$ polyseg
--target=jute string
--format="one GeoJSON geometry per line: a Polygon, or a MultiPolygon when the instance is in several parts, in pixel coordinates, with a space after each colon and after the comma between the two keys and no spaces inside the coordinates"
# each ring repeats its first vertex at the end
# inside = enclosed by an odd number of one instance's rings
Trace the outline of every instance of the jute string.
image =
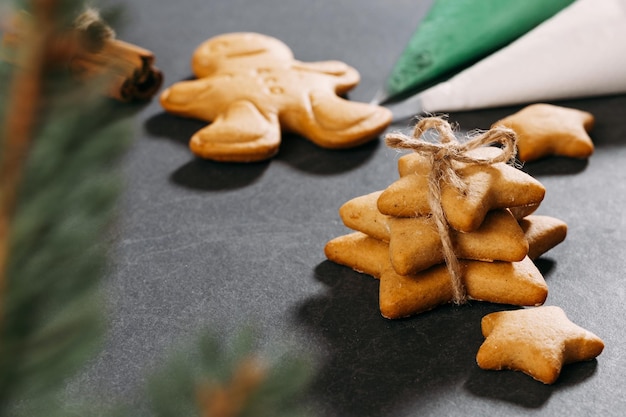
{"type": "Polygon", "coordinates": [[[435,224],[441,237],[445,262],[450,276],[453,292],[453,301],[457,304],[463,304],[466,300],[466,294],[459,262],[454,250],[454,245],[451,238],[449,225],[442,206],[441,197],[443,184],[449,184],[462,194],[467,194],[467,185],[456,171],[454,165],[455,161],[460,163],[482,165],[490,165],[501,162],[509,162],[515,158],[516,150],[516,135],[513,130],[503,127],[495,127],[462,143],[458,141],[449,123],[441,117],[428,117],[418,120],[411,137],[400,133],[391,133],[386,135],[386,143],[389,147],[399,149],[409,149],[427,156],[432,167],[428,179],[428,201],[435,224]],[[502,152],[491,158],[476,158],[465,154],[470,150],[498,143],[502,148],[502,152]],[[430,129],[437,130],[439,137],[439,143],[426,141],[420,138],[430,129]]]}

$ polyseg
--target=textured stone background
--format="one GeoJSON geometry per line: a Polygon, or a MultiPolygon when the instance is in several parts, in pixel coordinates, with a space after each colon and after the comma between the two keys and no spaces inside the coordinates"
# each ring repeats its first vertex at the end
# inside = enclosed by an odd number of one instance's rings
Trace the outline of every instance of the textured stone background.
{"type": "MultiPolygon", "coordinates": [[[[555,386],[545,386],[520,373],[481,371],[475,363],[475,354],[482,341],[479,322],[485,314],[511,307],[475,302],[463,307],[446,306],[407,320],[388,321],[378,314],[376,280],[324,260],[323,247],[328,240],[346,232],[336,210],[353,197],[384,188],[396,179],[397,153],[378,141],[350,151],[323,151],[300,137],[285,136],[280,153],[270,161],[246,165],[222,164],[198,160],[188,151],[187,140],[203,123],[166,115],[156,100],[124,109],[136,115],[136,141],[122,167],[127,183],[117,227],[112,271],[105,284],[111,326],[103,351],[68,388],[68,394],[86,396],[94,401],[135,403],[142,410],[144,381],[173,348],[183,345],[201,328],[210,328],[226,337],[246,323],[257,325],[263,337],[261,345],[271,351],[287,347],[313,356],[318,364],[318,374],[311,392],[310,406],[321,416],[466,416],[471,415],[618,416],[625,415],[626,357],[624,309],[626,298],[624,281],[626,237],[626,95],[558,103],[593,112],[598,120],[592,135],[597,151],[587,162],[553,157],[523,167],[545,185],[548,193],[538,213],[558,217],[569,223],[568,239],[537,262],[551,290],[546,304],[562,306],[572,321],[602,336],[607,346],[597,361],[567,366],[555,386]]],[[[165,76],[165,86],[191,76],[189,61],[195,47],[209,37],[232,31],[254,31],[278,37],[292,48],[297,59],[307,61],[338,59],[358,68],[363,80],[348,98],[367,102],[373,97],[431,2],[427,1],[237,0],[135,0],[124,3],[126,21],[118,36],[152,50],[165,76]]],[[[450,120],[459,123],[462,130],[483,129],[522,106],[450,114],[450,120]]],[[[407,129],[410,122],[400,122],[389,129],[407,129]]]]}

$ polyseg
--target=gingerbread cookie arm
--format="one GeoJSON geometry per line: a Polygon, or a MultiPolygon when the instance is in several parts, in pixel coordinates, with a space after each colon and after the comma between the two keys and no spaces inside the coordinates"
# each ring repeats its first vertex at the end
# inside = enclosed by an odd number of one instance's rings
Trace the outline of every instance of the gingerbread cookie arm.
{"type": "Polygon", "coordinates": [[[162,92],[160,96],[160,102],[163,108],[170,113],[186,117],[197,118],[206,121],[212,121],[216,116],[215,111],[211,111],[207,106],[203,105],[203,101],[198,99],[200,95],[207,91],[211,91],[216,81],[211,79],[199,79],[195,80],[189,80],[177,82],[162,92]]]}
{"type": "Polygon", "coordinates": [[[390,123],[392,116],[390,111],[383,107],[345,100],[337,96],[332,91],[316,90],[309,93],[310,107],[303,109],[296,109],[281,115],[281,120],[285,121],[288,129],[303,135],[321,147],[333,149],[348,148],[368,142],[382,133],[390,123]]]}
{"type": "Polygon", "coordinates": [[[264,160],[276,154],[280,144],[281,134],[277,116],[273,114],[264,115],[250,101],[239,101],[230,105],[227,110],[218,116],[213,123],[197,132],[192,136],[189,146],[193,153],[202,158],[228,162],[248,162],[264,160]]]}
{"type": "Polygon", "coordinates": [[[336,84],[335,88],[335,92],[340,95],[345,93],[356,86],[360,80],[360,75],[356,69],[340,61],[324,61],[309,63],[297,61],[292,65],[294,69],[324,74],[328,75],[332,77],[332,81],[336,84]]]}

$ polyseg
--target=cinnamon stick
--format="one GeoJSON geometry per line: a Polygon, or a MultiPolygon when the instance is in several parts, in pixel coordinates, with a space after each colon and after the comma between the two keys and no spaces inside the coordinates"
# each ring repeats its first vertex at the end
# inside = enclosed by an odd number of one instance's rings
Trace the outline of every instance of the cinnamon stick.
{"type": "MultiPolygon", "coordinates": [[[[88,10],[77,18],[77,24],[72,33],[74,39],[67,41],[75,46],[72,54],[67,54],[68,48],[63,48],[66,55],[66,60],[65,64],[75,78],[81,81],[87,81],[98,77],[106,80],[107,84],[104,94],[119,101],[126,102],[151,99],[161,87],[163,80],[163,74],[155,65],[155,56],[151,51],[136,45],[115,38],[114,32],[104,25],[95,12],[88,10]]],[[[17,65],[25,65],[9,52],[23,42],[29,29],[32,18],[25,13],[19,13],[14,18],[10,29],[4,32],[2,38],[5,54],[0,58],[11,62],[17,65]]]]}
{"type": "Polygon", "coordinates": [[[155,58],[154,54],[148,50],[133,44],[116,39],[110,39],[105,41],[102,49],[96,52],[88,52],[84,51],[73,58],[70,65],[72,73],[77,77],[84,80],[99,76],[108,78],[108,87],[106,93],[111,97],[120,101],[127,102],[137,100],[146,100],[152,98],[162,85],[163,77],[162,72],[154,66],[155,58]]]}

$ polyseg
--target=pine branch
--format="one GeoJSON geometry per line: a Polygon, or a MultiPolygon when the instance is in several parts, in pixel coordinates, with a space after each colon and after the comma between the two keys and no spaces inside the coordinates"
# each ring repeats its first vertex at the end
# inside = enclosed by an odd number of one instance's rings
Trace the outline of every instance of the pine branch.
{"type": "Polygon", "coordinates": [[[81,367],[93,353],[102,335],[102,310],[97,285],[105,272],[107,243],[103,238],[112,218],[114,204],[119,193],[119,179],[112,165],[127,146],[130,131],[124,123],[110,123],[110,105],[93,92],[96,87],[81,88],[54,66],[66,49],[73,47],[65,30],[65,11],[79,1],[35,0],[30,11],[39,30],[28,32],[28,40],[21,46],[20,53],[30,58],[20,60],[20,68],[4,67],[1,72],[12,88],[2,92],[4,130],[1,137],[0,170],[3,176],[1,221],[3,229],[0,238],[4,264],[0,270],[2,279],[0,337],[0,411],[9,410],[21,398],[46,399],[63,386],[63,380],[81,367]]]}
{"type": "MultiPolygon", "coordinates": [[[[41,30],[28,32],[27,48],[22,49],[22,60],[25,65],[24,70],[15,72],[10,83],[9,100],[10,105],[6,110],[6,116],[3,124],[4,128],[0,136],[3,144],[3,151],[0,163],[0,176],[3,180],[0,186],[0,300],[5,298],[6,285],[6,272],[8,253],[8,241],[10,230],[10,225],[15,209],[18,187],[21,179],[23,166],[31,140],[32,133],[40,99],[44,64],[44,56],[52,36],[52,24],[50,15],[54,12],[51,0],[40,1],[40,6],[35,8],[34,20],[41,30]]],[[[0,310],[0,327],[4,318],[0,310]]]]}
{"type": "Polygon", "coordinates": [[[244,329],[230,345],[220,342],[216,335],[206,332],[202,334],[194,345],[196,350],[180,351],[159,374],[155,375],[149,387],[149,393],[155,416],[164,417],[196,416],[201,417],[274,417],[288,416],[293,417],[306,415],[298,403],[311,375],[311,367],[309,362],[292,354],[285,354],[270,362],[260,356],[254,342],[253,332],[244,329]]]}

